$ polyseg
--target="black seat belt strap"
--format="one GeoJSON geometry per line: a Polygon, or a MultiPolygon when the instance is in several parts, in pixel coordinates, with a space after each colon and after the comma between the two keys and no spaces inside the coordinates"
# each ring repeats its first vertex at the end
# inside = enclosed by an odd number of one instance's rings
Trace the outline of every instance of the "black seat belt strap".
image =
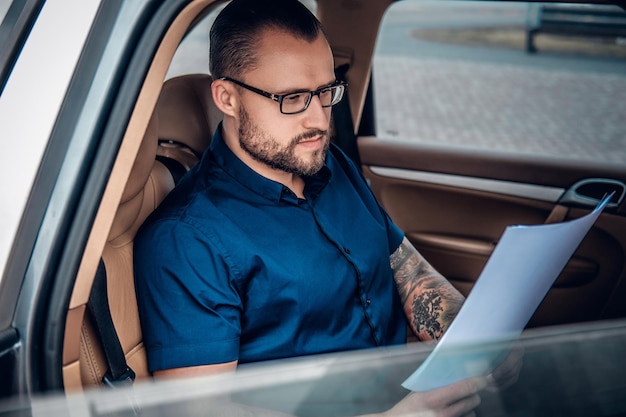
{"type": "MultiPolygon", "coordinates": [[[[355,132],[350,105],[350,101],[346,90],[343,98],[339,103],[333,107],[333,116],[336,138],[335,138],[337,146],[360,168],[361,164],[360,158],[357,145],[357,138],[355,132]]],[[[346,75],[349,68],[349,64],[345,64],[338,66],[335,70],[335,75],[338,81],[347,81],[346,75]]]]}
{"type": "Polygon", "coordinates": [[[101,258],[95,277],[87,305],[89,311],[95,323],[97,331],[104,353],[107,362],[108,370],[103,377],[103,383],[111,387],[121,384],[131,385],[134,381],[135,377],[134,371],[127,365],[126,360],[121,344],[114,326],[110,311],[108,299],[106,269],[104,263],[101,258]]]}

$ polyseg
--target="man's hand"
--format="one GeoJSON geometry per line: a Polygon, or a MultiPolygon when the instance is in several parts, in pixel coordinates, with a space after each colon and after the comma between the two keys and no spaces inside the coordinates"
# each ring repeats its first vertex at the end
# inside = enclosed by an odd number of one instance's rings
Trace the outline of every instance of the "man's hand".
{"type": "Polygon", "coordinates": [[[473,411],[480,403],[480,399],[478,392],[487,386],[487,377],[477,377],[460,381],[444,387],[425,392],[414,392],[409,394],[392,408],[381,415],[385,417],[405,416],[426,417],[445,417],[464,416],[473,411]]]}
{"type": "Polygon", "coordinates": [[[507,356],[498,367],[496,367],[492,373],[487,376],[487,381],[488,383],[487,390],[494,392],[496,392],[507,388],[514,384],[518,379],[523,362],[524,350],[522,346],[518,344],[515,344],[507,356]]]}

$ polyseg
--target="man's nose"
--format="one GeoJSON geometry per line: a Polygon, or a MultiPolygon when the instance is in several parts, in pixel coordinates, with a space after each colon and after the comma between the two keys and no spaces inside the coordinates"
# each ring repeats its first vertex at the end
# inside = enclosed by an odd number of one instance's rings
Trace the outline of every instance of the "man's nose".
{"type": "Polygon", "coordinates": [[[331,107],[322,107],[322,104],[318,95],[312,97],[308,107],[304,112],[305,120],[305,128],[316,128],[322,130],[327,130],[329,125],[331,111],[331,107]]]}

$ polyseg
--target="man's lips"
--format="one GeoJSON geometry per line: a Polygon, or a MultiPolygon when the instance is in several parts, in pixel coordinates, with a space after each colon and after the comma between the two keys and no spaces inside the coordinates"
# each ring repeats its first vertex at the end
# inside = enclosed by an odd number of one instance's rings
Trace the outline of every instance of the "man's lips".
{"type": "Polygon", "coordinates": [[[316,147],[324,141],[322,140],[326,137],[322,135],[306,139],[299,142],[298,145],[302,145],[306,147],[316,147]]]}
{"type": "Polygon", "coordinates": [[[298,143],[298,145],[302,143],[312,143],[323,142],[326,138],[326,133],[322,132],[319,133],[319,134],[306,137],[301,139],[298,143]]]}
{"type": "Polygon", "coordinates": [[[322,136],[316,136],[316,137],[303,140],[299,143],[305,143],[316,142],[322,139],[322,136]]]}

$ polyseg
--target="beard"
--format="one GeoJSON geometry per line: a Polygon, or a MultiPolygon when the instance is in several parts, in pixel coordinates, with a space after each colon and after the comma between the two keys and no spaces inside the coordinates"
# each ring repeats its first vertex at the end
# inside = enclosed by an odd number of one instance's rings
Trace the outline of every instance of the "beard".
{"type": "Polygon", "coordinates": [[[329,145],[329,132],[317,129],[311,130],[292,138],[287,145],[282,145],[273,137],[260,129],[257,125],[253,124],[244,108],[242,106],[239,111],[240,122],[239,131],[239,143],[242,149],[254,159],[272,168],[300,176],[310,176],[316,174],[324,165],[329,145]],[[311,153],[309,159],[305,159],[296,155],[297,145],[301,142],[318,136],[322,137],[324,144],[321,148],[311,153]]]}

